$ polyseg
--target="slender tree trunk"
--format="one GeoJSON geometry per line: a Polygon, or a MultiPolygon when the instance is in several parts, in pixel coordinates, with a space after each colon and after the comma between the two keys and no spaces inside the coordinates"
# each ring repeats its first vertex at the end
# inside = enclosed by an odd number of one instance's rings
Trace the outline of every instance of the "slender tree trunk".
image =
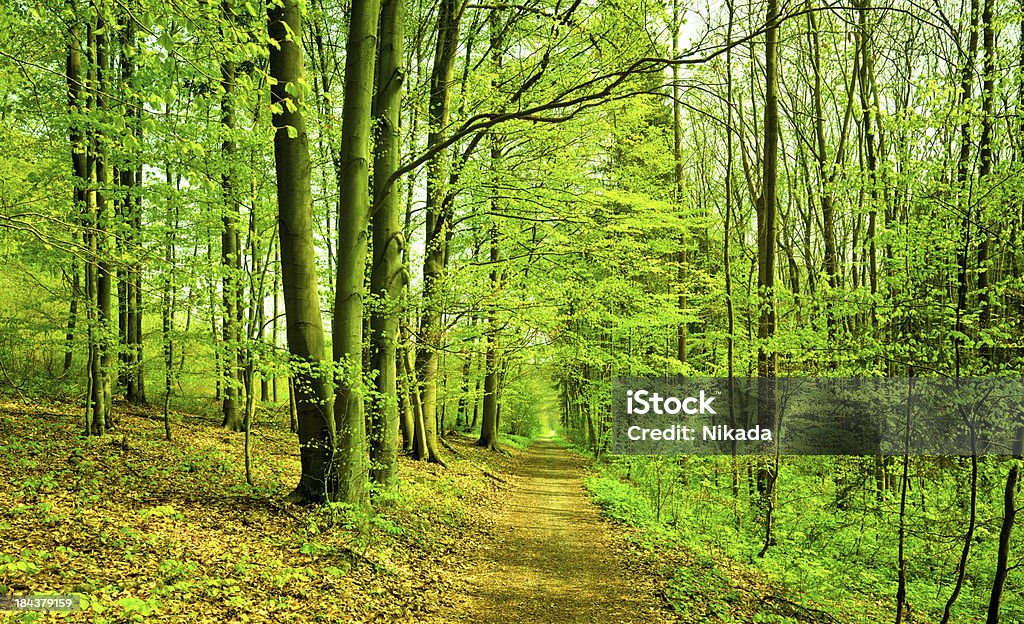
{"type": "MultiPolygon", "coordinates": [[[[72,124],[69,128],[69,139],[72,171],[74,184],[73,197],[75,208],[84,219],[84,224],[88,227],[87,214],[87,187],[89,180],[87,149],[84,130],[80,124],[72,124]]],[[[68,5],[73,15],[67,38],[66,79],[68,91],[68,107],[71,114],[80,115],[82,111],[83,85],[78,21],[75,4],[69,0],[68,5]]],[[[63,371],[68,371],[72,366],[74,335],[78,312],[78,304],[81,288],[79,270],[76,262],[72,261],[72,289],[66,337],[66,346],[63,371]]],[[[91,257],[85,261],[86,272],[93,261],[91,257]]],[[[87,241],[90,234],[85,234],[87,241]]],[[[92,304],[87,300],[87,307],[92,304]]]]}
{"type": "Polygon", "coordinates": [[[956,579],[953,590],[945,605],[940,624],[947,624],[950,620],[952,609],[961,592],[966,575],[968,561],[974,537],[977,517],[978,463],[976,428],[973,421],[969,421],[964,417],[964,424],[968,427],[972,454],[970,458],[971,464],[970,486],[969,521],[968,528],[964,537],[960,558],[958,562],[956,579]]]}
{"type": "MultiPolygon", "coordinates": [[[[871,47],[871,33],[867,24],[867,13],[870,8],[870,0],[860,0],[859,7],[860,54],[860,72],[859,87],[862,117],[862,129],[864,140],[864,155],[867,172],[868,191],[870,202],[868,213],[867,238],[868,246],[868,283],[872,296],[878,292],[877,246],[877,212],[879,195],[877,177],[878,161],[875,142],[875,126],[872,122],[873,115],[870,94],[871,82],[869,76],[873,51],[871,47]]],[[[870,321],[872,326],[878,325],[874,309],[875,305],[873,301],[870,321]]]]}
{"type": "MultiPolygon", "coordinates": [[[[127,264],[121,272],[120,290],[124,295],[124,300],[119,303],[124,307],[126,368],[124,372],[127,401],[135,405],[146,404],[143,358],[142,309],[142,273],[141,262],[138,257],[141,238],[142,216],[142,199],[141,192],[142,174],[140,160],[137,154],[128,154],[128,162],[120,171],[120,185],[125,196],[121,204],[124,226],[127,264]]],[[[141,111],[135,91],[136,53],[137,42],[135,20],[129,15],[125,15],[123,20],[121,52],[121,83],[132,91],[123,95],[125,99],[125,125],[138,145],[142,145],[141,111]]]]}
{"type": "MultiPolygon", "coordinates": [[[[117,280],[118,335],[119,342],[117,354],[119,363],[117,384],[119,388],[125,388],[127,397],[128,376],[133,367],[132,358],[132,352],[129,346],[131,338],[128,323],[128,316],[127,307],[129,285],[131,281],[128,268],[123,266],[116,270],[117,280]]],[[[119,258],[123,258],[130,254],[128,236],[122,236],[115,239],[115,252],[119,258]]],[[[125,224],[126,202],[118,197],[114,202],[116,222],[120,224],[125,224]]],[[[125,189],[127,172],[115,170],[113,177],[121,187],[121,191],[125,189]]]]}
{"type": "Polygon", "coordinates": [[[1021,462],[1024,457],[1024,426],[1017,429],[1014,451],[1014,457],[1005,482],[1003,501],[1003,517],[1000,529],[997,551],[997,561],[987,615],[986,624],[998,624],[1000,607],[1006,579],[1010,568],[1009,563],[1011,539],[1016,517],[1018,510],[1016,499],[1016,494],[1020,478],[1020,472],[1021,462]]]}
{"type": "Polygon", "coordinates": [[[410,385],[410,373],[407,369],[406,362],[406,355],[407,349],[403,332],[399,329],[399,346],[396,352],[398,389],[400,398],[400,427],[402,439],[402,451],[411,454],[414,450],[414,436],[416,428],[415,420],[415,413],[410,385]]]}
{"type": "Polygon", "coordinates": [[[428,455],[426,433],[424,423],[423,403],[421,398],[422,394],[418,389],[420,384],[416,377],[415,366],[412,360],[412,349],[410,348],[404,351],[404,367],[412,410],[413,421],[412,426],[412,456],[418,460],[427,459],[428,455]]]}
{"type": "MultiPolygon", "coordinates": [[[[492,450],[498,450],[499,423],[498,418],[499,403],[498,399],[499,365],[498,344],[500,336],[499,324],[493,308],[487,315],[484,388],[481,430],[477,445],[492,450]]],[[[496,305],[501,290],[500,251],[500,235],[496,215],[502,212],[497,199],[492,197],[492,214],[489,235],[490,243],[489,260],[491,267],[490,273],[492,308],[496,305]]],[[[497,82],[501,77],[503,61],[502,54],[503,40],[499,10],[493,10],[489,16],[490,43],[494,61],[495,78],[492,82],[492,87],[497,88],[497,82]]],[[[490,163],[496,179],[501,168],[502,148],[497,139],[492,135],[490,163]]]]}
{"type": "MultiPolygon", "coordinates": [[[[425,254],[423,268],[423,310],[421,314],[421,330],[422,346],[418,352],[417,367],[421,388],[420,397],[423,413],[423,428],[428,461],[441,463],[437,439],[437,387],[439,352],[443,345],[442,304],[449,232],[451,225],[450,204],[446,187],[449,166],[447,152],[443,149],[428,163],[426,198],[426,223],[425,254]]],[[[450,116],[450,86],[452,82],[458,42],[461,3],[456,0],[441,0],[438,16],[438,32],[433,66],[430,81],[428,146],[437,145],[444,140],[450,116]]]]}
{"type": "MultiPolygon", "coordinates": [[[[811,59],[814,77],[813,103],[814,107],[816,150],[815,156],[820,184],[819,199],[822,217],[824,245],[824,265],[827,282],[833,291],[839,287],[839,274],[832,189],[833,176],[826,168],[826,156],[825,123],[822,96],[822,81],[819,36],[816,18],[814,12],[808,12],[811,41],[811,59]]],[[[829,309],[827,314],[830,333],[834,334],[834,320],[828,303],[829,309]]]]}
{"type": "MultiPolygon", "coordinates": [[[[71,287],[68,319],[65,336],[65,349],[63,367],[64,374],[69,371],[73,363],[74,343],[75,332],[78,318],[78,309],[81,286],[81,279],[77,262],[73,260],[71,264],[71,287]]],[[[77,199],[78,193],[78,188],[75,192],[75,197],[76,207],[81,205],[77,199]]],[[[80,183],[77,179],[75,185],[80,183]]]]}
{"type": "Polygon", "coordinates": [[[290,377],[287,379],[288,383],[289,420],[289,432],[298,434],[299,430],[297,410],[295,393],[294,380],[290,377]]]}
{"type": "MultiPolygon", "coordinates": [[[[83,138],[86,174],[85,199],[85,208],[83,212],[83,242],[86,249],[85,284],[88,324],[87,339],[88,351],[86,367],[87,377],[86,422],[85,435],[102,435],[105,421],[103,414],[104,405],[99,390],[101,383],[100,354],[97,295],[98,263],[97,181],[96,128],[90,124],[85,130],[83,138]]],[[[88,74],[83,83],[87,94],[86,109],[94,110],[97,98],[95,85],[97,81],[96,58],[96,16],[89,18],[87,32],[88,74]]],[[[90,6],[95,10],[97,5],[93,2],[90,6]]]]}
{"type": "MultiPolygon", "coordinates": [[[[472,367],[476,346],[476,340],[474,339],[465,353],[461,373],[461,389],[458,400],[456,410],[456,428],[460,428],[464,431],[467,430],[469,422],[468,410],[470,389],[470,382],[472,367]]],[[[476,325],[476,319],[475,317],[470,320],[471,327],[476,325]]]]}
{"type": "MultiPolygon", "coordinates": [[[[776,233],[776,210],[777,158],[779,134],[777,84],[778,0],[768,0],[766,14],[765,53],[765,66],[766,70],[762,186],[757,209],[758,249],[757,253],[759,306],[757,367],[759,382],[758,423],[762,428],[774,429],[776,420],[773,382],[776,374],[776,356],[774,347],[768,344],[773,338],[776,326],[774,281],[776,233]]],[[[765,466],[758,473],[758,488],[766,508],[770,509],[774,503],[775,471],[769,466],[765,466]]],[[[772,541],[770,523],[766,523],[766,536],[762,556],[772,541]]]]}
{"type": "Polygon", "coordinates": [[[375,145],[373,182],[374,212],[372,216],[372,243],[371,292],[379,299],[371,312],[371,365],[377,372],[375,379],[377,395],[370,407],[370,476],[375,482],[389,486],[394,483],[397,473],[399,415],[397,351],[400,321],[403,315],[402,297],[405,284],[402,257],[404,242],[402,227],[402,197],[390,179],[399,166],[401,145],[400,114],[404,74],[404,42],[405,0],[384,0],[381,7],[376,82],[376,96],[373,103],[373,117],[375,121],[375,145]]]}
{"type": "MultiPolygon", "coordinates": [[[[274,270],[274,278],[272,292],[273,301],[272,305],[273,317],[271,325],[271,344],[272,348],[276,353],[279,342],[278,322],[280,311],[279,312],[280,272],[280,256],[278,251],[277,254],[277,259],[274,270]]],[[[279,375],[275,373],[272,379],[272,398],[274,403],[279,402],[279,375]]]]}
{"type": "Polygon", "coordinates": [[[906,518],[907,496],[909,484],[909,470],[910,456],[909,452],[913,390],[913,369],[908,373],[909,381],[904,428],[904,448],[900,492],[900,501],[898,521],[898,550],[897,571],[898,579],[896,599],[896,609],[895,624],[902,624],[903,620],[906,601],[907,579],[907,565],[905,548],[906,540],[906,518]]]}
{"type": "MultiPolygon", "coordinates": [[[[110,206],[109,195],[111,184],[110,169],[104,142],[97,131],[94,137],[96,144],[95,155],[96,196],[95,211],[96,264],[97,352],[97,365],[94,371],[94,399],[99,409],[93,423],[93,433],[100,435],[113,424],[111,410],[112,404],[113,380],[116,376],[115,341],[115,330],[112,313],[112,274],[108,251],[109,245],[110,206]]],[[[96,0],[96,28],[93,34],[96,77],[94,85],[96,89],[96,108],[100,115],[105,115],[108,110],[109,76],[110,67],[109,54],[110,30],[107,23],[107,7],[96,0]]]]}
{"type": "MultiPolygon", "coordinates": [[[[994,94],[994,67],[993,0],[984,0],[981,18],[983,31],[984,61],[984,79],[982,113],[982,131],[979,149],[979,180],[982,184],[991,171],[992,110],[994,94]]],[[[941,624],[946,624],[950,621],[952,609],[960,594],[965,578],[977,520],[978,461],[975,426],[964,419],[969,430],[972,454],[971,465],[969,522],[958,563],[956,579],[953,590],[945,605],[941,624]]],[[[968,254],[971,241],[969,217],[964,224],[964,239],[959,264],[956,312],[956,328],[958,332],[963,330],[962,318],[966,311],[967,301],[967,276],[968,254]]],[[[978,280],[980,313],[979,324],[983,330],[990,320],[985,265],[988,252],[987,238],[982,230],[982,240],[978,252],[978,280]]],[[[969,101],[972,78],[966,72],[962,74],[961,95],[964,102],[969,101]]],[[[973,61],[977,43],[977,29],[973,28],[969,44],[971,57],[963,62],[973,71],[973,61]]],[[[961,373],[960,337],[958,333],[956,345],[955,377],[959,380],[961,373]]],[[[962,135],[961,158],[966,160],[968,152],[963,151],[967,141],[966,135],[962,135]]],[[[960,170],[964,178],[961,183],[966,182],[966,164],[961,163],[960,170]]],[[[978,19],[976,2],[972,7],[972,20],[978,19]]],[[[982,346],[981,351],[986,359],[990,354],[988,347],[982,346]]],[[[985,211],[979,211],[980,219],[985,211]]]]}
{"type": "Polygon", "coordinates": [[[473,415],[469,427],[470,431],[475,430],[475,429],[480,421],[480,411],[482,408],[482,388],[483,380],[478,377],[474,385],[473,415]],[[480,397],[479,399],[475,397],[480,397]]]}
{"type": "Polygon", "coordinates": [[[301,475],[298,485],[289,495],[289,500],[300,503],[323,502],[334,490],[331,462],[335,439],[330,387],[323,367],[324,343],[316,271],[316,253],[313,242],[312,209],[308,139],[300,97],[303,70],[301,9],[297,0],[286,0],[280,5],[268,4],[268,21],[270,74],[276,81],[271,87],[272,122],[276,129],[274,143],[282,278],[289,350],[292,357],[292,374],[295,386],[295,404],[300,446],[301,475]]]}
{"type": "MultiPolygon", "coordinates": [[[[681,102],[680,65],[672,64],[673,151],[674,201],[677,210],[682,210],[684,189],[683,168],[681,102]]],[[[679,290],[677,300],[678,310],[681,317],[677,329],[676,357],[680,363],[685,365],[687,361],[687,351],[688,329],[686,318],[687,299],[686,268],[687,259],[686,238],[685,234],[679,238],[679,249],[677,253],[677,282],[679,290]]],[[[679,42],[682,19],[680,12],[679,0],[672,0],[672,34],[671,51],[674,59],[679,55],[679,42]]]]}
{"type": "MultiPolygon", "coordinates": [[[[498,379],[499,371],[498,352],[499,330],[495,314],[492,310],[488,315],[488,328],[486,333],[485,370],[481,430],[477,445],[492,450],[498,450],[498,379]]],[[[499,266],[500,258],[499,235],[497,225],[492,223],[490,234],[490,253],[492,294],[496,297],[500,289],[500,279],[499,266]]]]}
{"type": "MultiPolygon", "coordinates": [[[[731,268],[731,217],[732,209],[734,152],[733,135],[733,110],[731,105],[726,105],[726,161],[724,190],[725,196],[723,238],[723,266],[727,316],[727,373],[729,388],[729,422],[731,426],[736,427],[735,406],[735,317],[731,268]]],[[[731,49],[726,49],[726,102],[733,102],[733,78],[731,49]]],[[[739,497],[739,476],[735,442],[732,446],[732,490],[734,499],[739,497]]],[[[735,13],[733,0],[727,0],[728,20],[726,40],[732,41],[735,13]]]]}
{"type": "Polygon", "coordinates": [[[334,361],[339,368],[335,376],[336,390],[334,413],[337,435],[338,499],[356,505],[368,505],[366,423],[363,406],[363,304],[370,198],[369,175],[371,111],[380,6],[380,0],[353,0],[346,56],[341,154],[341,209],[338,226],[339,237],[337,258],[333,334],[334,361]]]}
{"type": "MultiPolygon", "coordinates": [[[[983,56],[982,126],[979,147],[979,183],[982,187],[982,197],[986,197],[984,186],[992,170],[993,158],[993,131],[994,127],[993,112],[996,95],[995,91],[996,71],[996,54],[993,0],[984,0],[982,14],[983,44],[983,56]]],[[[989,260],[989,236],[985,227],[980,227],[977,257],[977,286],[979,315],[978,324],[980,332],[985,332],[991,324],[992,314],[992,302],[989,291],[990,275],[991,268],[989,260]]],[[[989,365],[993,354],[989,341],[984,339],[980,341],[979,352],[985,366],[989,365]]],[[[983,225],[986,221],[986,211],[983,204],[978,213],[978,219],[983,225]]]]}
{"type": "MultiPolygon", "coordinates": [[[[222,283],[223,313],[223,401],[222,405],[223,419],[222,426],[234,431],[241,431],[244,425],[243,416],[239,409],[243,387],[240,367],[241,343],[239,297],[239,280],[241,265],[238,225],[240,218],[240,204],[238,200],[238,183],[236,166],[235,119],[235,103],[236,63],[227,59],[221,62],[221,121],[225,134],[221,150],[226,169],[221,178],[223,193],[221,256],[224,271],[222,283]]],[[[221,19],[230,24],[235,22],[232,0],[221,0],[221,19]]]]}
{"type": "MultiPolygon", "coordinates": [[[[174,312],[176,305],[176,295],[174,282],[176,255],[175,242],[179,225],[177,213],[177,203],[175,203],[173,219],[168,218],[168,238],[166,242],[164,262],[163,288],[161,306],[161,323],[164,361],[165,368],[164,383],[165,394],[163,404],[165,439],[169,442],[172,437],[169,413],[169,405],[173,389],[174,377],[174,343],[173,339],[174,323],[174,312]]],[[[168,187],[172,187],[172,173],[168,164],[166,175],[168,187]]],[[[169,115],[169,103],[165,109],[169,115]]]]}
{"type": "MultiPolygon", "coordinates": [[[[958,259],[957,294],[954,341],[955,377],[961,376],[964,327],[963,316],[966,312],[968,288],[969,252],[971,245],[971,228],[973,220],[973,203],[967,195],[970,164],[971,136],[971,121],[966,114],[960,128],[960,144],[956,175],[958,190],[963,211],[961,226],[963,233],[962,249],[958,259]]],[[[979,9],[978,0],[971,0],[971,9],[970,26],[966,54],[962,59],[960,93],[960,104],[962,111],[966,109],[972,97],[974,76],[974,60],[977,53],[979,9]]]]}

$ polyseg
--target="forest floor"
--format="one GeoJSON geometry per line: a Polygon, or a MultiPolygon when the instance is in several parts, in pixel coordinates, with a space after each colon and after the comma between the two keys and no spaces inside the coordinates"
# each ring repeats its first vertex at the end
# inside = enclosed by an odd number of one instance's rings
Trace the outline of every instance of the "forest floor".
{"type": "Polygon", "coordinates": [[[372,515],[338,506],[300,508],[282,501],[299,473],[297,442],[286,426],[286,405],[261,410],[252,430],[253,486],[244,483],[243,435],[220,429],[216,403],[173,414],[173,441],[165,442],[161,410],[117,404],[116,428],[103,437],[81,437],[81,408],[74,404],[0,398],[0,595],[76,595],[85,609],[71,613],[0,612],[0,622],[120,622],[220,623],[392,622],[434,624],[463,622],[612,623],[748,621],[766,592],[758,580],[723,562],[716,574],[729,570],[727,582],[705,583],[691,552],[645,545],[638,530],[604,519],[582,487],[589,461],[544,439],[525,450],[508,443],[499,454],[479,448],[466,435],[447,436],[446,467],[401,458],[399,487],[393,492],[375,494],[372,515]],[[727,610],[712,611],[723,586],[743,596],[727,610]],[[694,570],[681,589],[677,572],[684,568],[694,570]]]}

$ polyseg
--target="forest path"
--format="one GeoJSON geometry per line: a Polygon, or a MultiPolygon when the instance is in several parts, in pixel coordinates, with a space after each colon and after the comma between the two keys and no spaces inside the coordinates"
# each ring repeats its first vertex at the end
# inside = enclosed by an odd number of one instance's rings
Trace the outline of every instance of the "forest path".
{"type": "Polygon", "coordinates": [[[483,511],[480,533],[468,541],[478,545],[460,582],[462,595],[455,597],[461,613],[452,614],[451,621],[489,623],[587,623],[634,624],[672,621],[672,612],[666,611],[656,579],[645,573],[639,555],[616,531],[616,527],[600,517],[597,507],[590,501],[582,485],[585,460],[557,446],[554,442],[542,439],[532,445],[517,467],[515,482],[496,505],[483,511]]]}

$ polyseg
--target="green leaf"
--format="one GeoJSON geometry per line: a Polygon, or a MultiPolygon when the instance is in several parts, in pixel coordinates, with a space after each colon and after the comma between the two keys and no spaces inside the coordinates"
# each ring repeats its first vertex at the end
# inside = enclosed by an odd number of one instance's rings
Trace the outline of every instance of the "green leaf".
{"type": "Polygon", "coordinates": [[[167,31],[163,31],[158,37],[157,41],[159,45],[167,51],[170,52],[174,49],[175,43],[172,35],[167,31]]]}

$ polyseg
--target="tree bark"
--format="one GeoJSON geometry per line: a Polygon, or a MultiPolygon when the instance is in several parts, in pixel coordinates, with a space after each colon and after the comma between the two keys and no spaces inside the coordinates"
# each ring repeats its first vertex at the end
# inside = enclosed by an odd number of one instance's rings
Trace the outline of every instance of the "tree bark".
{"type": "MultiPolygon", "coordinates": [[[[498,199],[494,196],[491,200],[493,214],[489,231],[490,247],[489,254],[492,307],[487,316],[484,389],[481,430],[477,445],[490,450],[498,450],[499,420],[498,422],[499,363],[498,344],[500,336],[499,324],[494,310],[501,290],[500,251],[500,235],[496,215],[502,212],[498,199]]],[[[494,60],[494,72],[495,78],[492,82],[492,88],[497,88],[497,81],[501,78],[503,41],[499,10],[493,10],[489,16],[490,44],[494,60]]],[[[502,158],[502,150],[497,138],[492,135],[490,163],[496,179],[500,171],[500,165],[502,158]]]]}
{"type": "MultiPolygon", "coordinates": [[[[222,426],[234,431],[243,431],[244,419],[239,407],[242,403],[243,386],[240,362],[241,352],[239,277],[241,269],[241,253],[239,242],[238,224],[240,220],[240,205],[238,199],[238,183],[235,162],[236,143],[234,139],[235,123],[235,99],[236,65],[234,61],[226,59],[221,62],[221,121],[224,133],[221,151],[226,169],[222,174],[223,204],[222,220],[221,257],[223,267],[222,292],[223,308],[222,327],[224,351],[223,362],[224,382],[222,407],[223,417],[222,426]]],[[[229,25],[235,21],[231,0],[221,0],[221,19],[229,25]]]]}
{"type": "Polygon", "coordinates": [[[1021,462],[1024,457],[1024,427],[1019,427],[1016,433],[1013,462],[1008,473],[1005,484],[1003,500],[1003,517],[1000,529],[997,551],[997,561],[987,615],[986,624],[998,624],[1000,607],[1009,567],[1010,546],[1012,534],[1018,509],[1016,501],[1016,492],[1018,487],[1021,462]]]}
{"type": "Polygon", "coordinates": [[[313,242],[312,203],[308,138],[299,95],[303,70],[301,12],[297,0],[285,0],[279,7],[275,2],[268,6],[268,20],[270,75],[277,81],[271,87],[272,120],[275,128],[274,142],[282,279],[289,350],[292,360],[296,414],[300,447],[301,475],[298,485],[288,496],[289,500],[299,503],[324,502],[332,490],[331,459],[334,446],[334,421],[331,415],[331,393],[323,365],[324,343],[316,270],[316,253],[313,242]]]}
{"type": "MultiPolygon", "coordinates": [[[[777,161],[779,126],[778,118],[777,73],[778,0],[768,0],[766,13],[765,56],[766,77],[763,140],[762,186],[757,213],[759,318],[758,325],[758,376],[762,381],[758,411],[758,424],[762,427],[773,429],[775,425],[775,404],[772,382],[776,373],[776,355],[772,346],[768,344],[774,336],[776,323],[774,285],[776,235],[777,175],[777,161]]],[[[759,490],[769,504],[773,494],[775,475],[771,468],[763,468],[759,475],[759,490]]]]}
{"type": "MultiPolygon", "coordinates": [[[[80,121],[69,125],[69,140],[72,171],[74,183],[73,198],[76,211],[86,218],[87,202],[88,168],[87,147],[84,130],[80,121]]],[[[68,91],[68,110],[73,115],[81,115],[83,91],[79,30],[76,16],[74,16],[67,37],[66,80],[68,91]]],[[[66,337],[66,347],[63,368],[65,372],[72,368],[74,333],[77,321],[80,284],[79,270],[76,263],[72,261],[72,289],[66,337]]],[[[89,267],[93,258],[87,258],[84,266],[89,267]]],[[[69,1],[69,7],[74,13],[75,5],[69,1]]]]}
{"type": "MultiPolygon", "coordinates": [[[[498,450],[498,388],[499,374],[498,351],[499,329],[495,314],[492,310],[488,316],[488,326],[486,334],[485,369],[483,403],[480,436],[476,445],[492,450],[498,450]]],[[[490,275],[493,296],[497,296],[500,289],[500,272],[498,267],[500,259],[499,234],[497,224],[492,224],[490,232],[490,261],[492,266],[490,275]]]]}
{"type": "MultiPolygon", "coordinates": [[[[963,216],[961,220],[961,228],[963,232],[962,248],[958,259],[957,298],[955,314],[954,355],[955,376],[960,378],[962,365],[963,336],[965,331],[963,317],[967,310],[969,251],[971,244],[971,228],[973,217],[973,202],[963,196],[967,191],[970,162],[970,153],[972,141],[970,119],[966,117],[960,128],[960,143],[956,174],[957,188],[963,207],[963,216]]],[[[970,26],[966,53],[962,59],[960,91],[960,107],[965,110],[973,94],[974,60],[977,52],[979,9],[978,0],[971,0],[970,26]]]]}
{"type": "MultiPolygon", "coordinates": [[[[778,7],[777,0],[768,0],[766,9],[765,58],[766,77],[763,139],[762,188],[757,207],[758,275],[759,310],[757,367],[759,387],[758,396],[758,423],[762,428],[775,429],[776,409],[773,383],[776,372],[776,353],[770,343],[774,336],[776,323],[774,284],[776,233],[776,208],[777,160],[779,125],[778,119],[777,70],[778,7]]],[[[759,468],[757,482],[765,517],[765,537],[759,556],[764,556],[774,540],[772,536],[776,470],[768,463],[759,468]]]]}
{"type": "MultiPolygon", "coordinates": [[[[678,64],[672,64],[672,100],[671,104],[673,124],[673,175],[674,181],[673,197],[676,209],[681,211],[683,206],[684,181],[683,172],[681,101],[680,68],[678,64]]],[[[687,257],[686,246],[687,242],[685,233],[679,239],[677,257],[677,283],[679,290],[677,300],[678,311],[681,317],[676,330],[676,357],[683,366],[687,363],[687,352],[688,328],[686,320],[687,297],[686,270],[687,257]]],[[[671,54],[674,59],[679,55],[679,41],[682,18],[680,11],[679,0],[672,0],[672,31],[671,54]]]]}
{"type": "MultiPolygon", "coordinates": [[[[96,190],[95,195],[95,229],[96,269],[95,290],[97,317],[96,361],[93,384],[94,404],[97,408],[93,423],[93,434],[101,435],[113,425],[111,410],[112,405],[113,379],[116,373],[114,340],[115,332],[112,314],[112,276],[110,260],[108,256],[110,215],[109,194],[111,182],[104,137],[97,130],[93,135],[96,190]]],[[[109,47],[110,37],[106,14],[108,9],[97,0],[94,4],[96,11],[95,29],[91,36],[94,52],[95,80],[92,85],[95,90],[95,107],[98,114],[104,117],[108,109],[109,77],[109,47]]]]}
{"type": "MultiPolygon", "coordinates": [[[[985,185],[992,170],[993,158],[993,111],[995,98],[996,58],[993,0],[984,0],[982,12],[983,46],[983,57],[982,127],[979,148],[979,167],[978,174],[983,199],[985,195],[985,185]]],[[[989,237],[985,226],[978,229],[980,238],[977,256],[977,286],[979,315],[978,326],[982,333],[990,327],[992,316],[992,302],[989,291],[990,273],[991,268],[989,260],[989,237]]],[[[993,350],[987,337],[981,336],[979,352],[985,366],[989,364],[993,354],[993,350]]],[[[983,204],[978,213],[978,220],[984,224],[986,212],[983,204]]]]}
{"type": "MultiPolygon", "coordinates": [[[[426,443],[426,460],[441,463],[437,439],[437,382],[439,362],[439,352],[443,345],[442,302],[451,216],[446,187],[449,165],[446,150],[441,150],[429,161],[427,174],[425,254],[423,268],[423,296],[424,304],[420,322],[420,335],[422,343],[418,353],[417,364],[420,384],[420,401],[423,413],[423,432],[426,443]]],[[[442,0],[438,14],[438,31],[433,65],[430,81],[428,146],[440,145],[446,136],[450,115],[450,86],[452,82],[457,49],[460,17],[460,3],[456,0],[442,0]]]]}
{"type": "Polygon", "coordinates": [[[405,0],[384,0],[381,7],[376,81],[377,87],[372,109],[375,122],[374,186],[373,195],[371,291],[376,299],[370,318],[371,336],[370,343],[372,367],[377,371],[375,379],[377,396],[370,407],[370,476],[373,481],[388,486],[393,484],[397,475],[397,466],[399,418],[397,348],[399,340],[399,326],[403,313],[402,297],[405,284],[402,257],[404,239],[401,220],[403,211],[402,199],[397,187],[385,184],[399,166],[401,146],[400,121],[402,89],[405,74],[404,61],[405,0]]]}
{"type": "MultiPolygon", "coordinates": [[[[125,298],[119,302],[124,309],[124,345],[126,364],[124,372],[126,396],[128,402],[135,405],[147,404],[143,360],[142,307],[142,270],[139,256],[142,222],[142,198],[141,194],[142,168],[138,154],[127,154],[127,164],[120,169],[119,181],[124,197],[121,202],[124,230],[124,239],[126,264],[120,272],[119,292],[123,292],[125,298]]],[[[142,138],[141,111],[135,83],[137,34],[135,21],[126,13],[123,17],[121,48],[121,81],[123,88],[125,126],[140,146],[142,138]]]]}
{"type": "MultiPolygon", "coordinates": [[[[165,369],[164,374],[164,386],[165,392],[163,404],[165,439],[170,441],[172,437],[170,422],[169,407],[174,381],[174,342],[173,338],[174,322],[174,314],[176,303],[176,291],[174,281],[176,257],[176,240],[179,224],[177,202],[173,212],[168,214],[168,237],[165,250],[161,308],[161,326],[163,353],[165,369]]],[[[168,187],[172,187],[173,178],[169,164],[166,170],[166,178],[168,187]]],[[[170,108],[168,103],[165,109],[169,115],[170,108]]]]}
{"type": "Polygon", "coordinates": [[[335,427],[337,432],[338,500],[360,506],[368,505],[366,424],[363,406],[363,313],[364,281],[367,251],[367,231],[370,203],[369,175],[371,112],[380,0],[353,0],[346,59],[341,152],[341,190],[333,331],[333,354],[336,367],[335,380],[337,393],[334,406],[335,427]]]}

